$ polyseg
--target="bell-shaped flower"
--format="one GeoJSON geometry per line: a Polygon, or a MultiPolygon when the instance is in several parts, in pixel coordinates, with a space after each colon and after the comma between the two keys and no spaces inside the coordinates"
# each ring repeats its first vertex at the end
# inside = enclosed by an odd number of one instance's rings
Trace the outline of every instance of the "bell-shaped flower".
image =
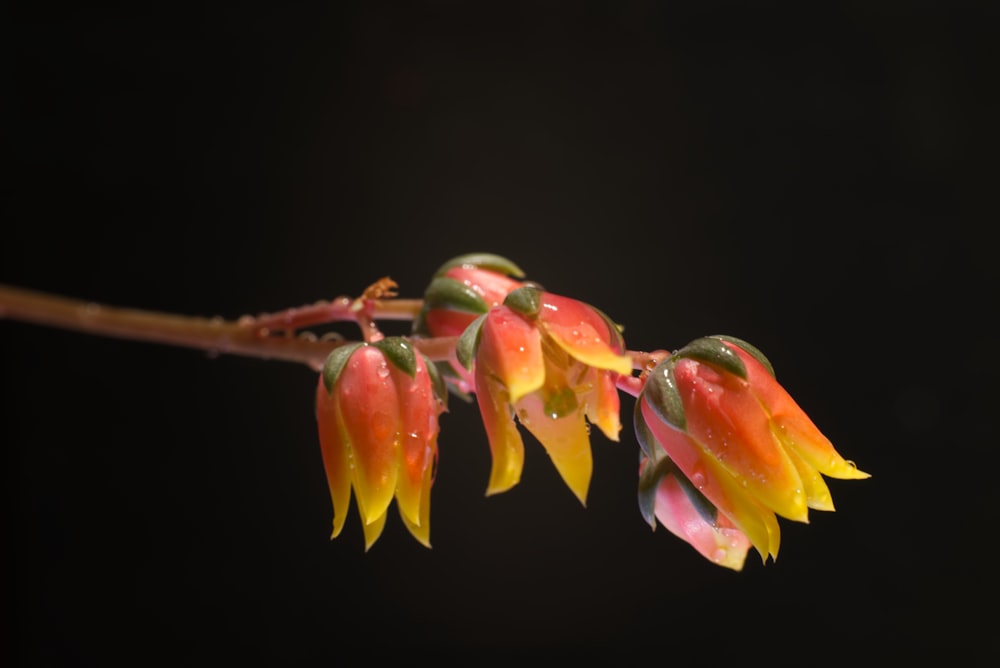
{"type": "MultiPolygon", "coordinates": [[[[477,317],[500,305],[510,292],[524,285],[520,280],[524,275],[519,267],[504,257],[486,253],[474,253],[456,257],[441,265],[435,273],[424,294],[422,307],[413,324],[413,335],[419,337],[459,337],[477,317]]],[[[471,372],[458,363],[457,358],[437,365],[452,392],[469,401],[473,382],[471,372]]]]}
{"type": "Polygon", "coordinates": [[[395,499],[398,511],[409,532],[425,546],[430,547],[430,498],[438,454],[438,417],[444,409],[443,396],[446,391],[433,367],[404,337],[389,337],[373,343],[351,343],[336,348],[327,358],[317,386],[316,411],[322,456],[334,510],[332,538],[338,537],[344,527],[353,490],[362,521],[367,551],[383,532],[389,505],[395,499]]]}
{"type": "Polygon", "coordinates": [[[654,517],[712,561],[738,569],[747,550],[743,536],[764,558],[777,556],[781,537],[777,516],[808,523],[808,509],[834,511],[832,497],[823,477],[859,480],[870,476],[842,457],[776,379],[769,361],[754,346],[733,337],[715,336],[695,340],[659,363],[650,373],[636,403],[635,428],[643,453],[639,486],[640,508],[647,522],[655,527],[654,517]]]}
{"type": "Polygon", "coordinates": [[[534,435],[548,453],[563,480],[585,506],[593,466],[588,422],[597,425],[608,439],[617,442],[620,430],[619,401],[615,380],[618,374],[631,374],[632,364],[618,328],[608,317],[588,304],[543,291],[535,286],[524,286],[508,294],[503,304],[480,316],[460,337],[456,351],[460,362],[474,372],[475,392],[491,449],[492,465],[487,495],[505,491],[519,482],[524,460],[523,442],[514,418],[534,435]]]}

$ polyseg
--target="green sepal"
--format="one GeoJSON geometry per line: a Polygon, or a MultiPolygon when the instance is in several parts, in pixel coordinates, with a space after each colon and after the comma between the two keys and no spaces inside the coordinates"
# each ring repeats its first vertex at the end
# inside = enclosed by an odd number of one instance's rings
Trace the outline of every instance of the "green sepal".
{"type": "Polygon", "coordinates": [[[768,371],[772,377],[775,377],[774,369],[771,363],[765,355],[758,348],[747,342],[738,338],[726,335],[715,335],[713,337],[732,344],[738,346],[762,364],[768,371]]]}
{"type": "Polygon", "coordinates": [[[644,456],[640,455],[641,472],[639,478],[637,490],[637,497],[640,514],[646,523],[655,531],[657,524],[655,514],[655,504],[658,486],[663,474],[658,465],[644,456]],[[646,465],[642,466],[642,461],[646,459],[646,465]]]}
{"type": "Polygon", "coordinates": [[[641,410],[641,400],[636,400],[633,412],[633,424],[636,438],[641,451],[647,457],[654,457],[656,452],[656,448],[659,444],[649,427],[641,410]]]}
{"type": "Polygon", "coordinates": [[[380,340],[372,344],[381,351],[392,364],[412,378],[415,377],[416,369],[416,360],[414,348],[408,340],[400,336],[392,336],[380,340]]]}
{"type": "Polygon", "coordinates": [[[456,343],[456,356],[458,360],[466,369],[471,371],[477,348],[479,343],[482,326],[487,314],[482,314],[470,323],[459,337],[456,343]]]}
{"type": "Polygon", "coordinates": [[[424,295],[424,310],[435,309],[439,308],[464,312],[481,314],[489,310],[489,306],[481,296],[472,288],[453,278],[441,276],[433,278],[424,295]]]}
{"type": "Polygon", "coordinates": [[[421,353],[421,357],[423,361],[431,380],[434,393],[443,406],[447,411],[448,399],[449,394],[447,384],[439,370],[437,364],[421,353]]]}
{"type": "Polygon", "coordinates": [[[745,380],[747,376],[747,370],[741,358],[728,346],[720,339],[716,337],[703,337],[694,340],[673,354],[673,359],[685,358],[697,360],[721,369],[738,377],[745,380]]]}
{"type": "Polygon", "coordinates": [[[465,265],[471,265],[481,269],[485,269],[512,276],[516,278],[521,278],[525,275],[520,268],[508,259],[498,255],[487,253],[470,253],[453,258],[441,265],[435,273],[435,277],[444,275],[449,269],[465,265]]]}
{"type": "Polygon", "coordinates": [[[520,314],[533,319],[537,316],[541,308],[541,298],[542,292],[538,287],[528,285],[518,288],[510,292],[502,303],[520,314]]]}
{"type": "Polygon", "coordinates": [[[681,487],[698,513],[712,526],[717,526],[718,512],[717,508],[683,473],[672,461],[669,460],[671,465],[671,472],[677,479],[681,487]]]}
{"type": "Polygon", "coordinates": [[[336,348],[329,353],[324,363],[322,370],[322,374],[325,387],[328,393],[332,393],[334,386],[342,371],[344,366],[353,353],[360,347],[367,344],[360,342],[355,342],[342,345],[336,348]]]}
{"type": "Polygon", "coordinates": [[[646,400],[662,420],[681,431],[686,431],[686,416],[681,397],[676,382],[674,371],[675,359],[671,357],[660,362],[648,376],[639,397],[639,401],[646,400]]]}

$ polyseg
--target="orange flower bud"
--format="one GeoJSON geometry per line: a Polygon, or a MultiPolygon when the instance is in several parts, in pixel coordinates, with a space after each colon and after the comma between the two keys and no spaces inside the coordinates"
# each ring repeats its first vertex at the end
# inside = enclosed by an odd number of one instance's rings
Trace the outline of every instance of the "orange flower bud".
{"type": "MultiPolygon", "coordinates": [[[[858,479],[869,477],[843,458],[774,377],[770,364],[754,346],[730,337],[707,337],[697,340],[660,362],[648,377],[636,404],[636,431],[646,457],[654,461],[656,471],[663,468],[661,461],[667,458],[674,467],[660,479],[640,482],[640,505],[648,521],[653,507],[657,518],[678,511],[658,496],[652,505],[647,495],[666,484],[665,497],[676,498],[677,489],[695,490],[704,497],[707,516],[717,532],[730,526],[745,534],[764,559],[777,556],[780,538],[776,514],[795,521],[808,522],[808,509],[833,511],[835,506],[823,477],[858,479]],[[676,488],[668,477],[687,483],[676,488]]],[[[708,557],[716,553],[693,544],[708,557]]]]}
{"type": "Polygon", "coordinates": [[[337,537],[343,529],[353,490],[363,524],[367,550],[375,543],[384,528],[387,510],[393,499],[406,527],[417,540],[429,547],[429,527],[430,496],[437,460],[438,417],[444,408],[439,391],[435,389],[433,367],[401,337],[390,337],[375,343],[354,343],[335,349],[328,357],[317,387],[316,406],[320,443],[334,510],[333,537],[337,537]]]}

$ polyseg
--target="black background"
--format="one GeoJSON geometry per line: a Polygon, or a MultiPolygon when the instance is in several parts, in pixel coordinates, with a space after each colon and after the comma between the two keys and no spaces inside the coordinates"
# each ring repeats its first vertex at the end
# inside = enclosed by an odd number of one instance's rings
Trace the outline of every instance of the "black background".
{"type": "MultiPolygon", "coordinates": [[[[676,348],[703,334],[727,333],[753,342],[770,357],[782,382],[846,456],[874,476],[868,481],[830,481],[837,513],[813,513],[809,526],[784,522],[780,557],[765,566],[752,551],[741,574],[714,567],[662,528],[651,533],[635,504],[636,445],[629,425],[615,444],[594,431],[595,470],[587,509],[581,508],[530,436],[523,481],[506,494],[485,498],[490,456],[476,409],[455,400],[443,418],[429,551],[410,538],[392,508],[384,535],[366,555],[355,509],[341,537],[328,540],[332,513],[316,439],[312,401],[316,375],[305,366],[98,337],[10,321],[0,322],[6,642],[12,665],[100,665],[183,660],[189,665],[256,659],[279,665],[339,665],[351,658],[553,656],[720,663],[742,658],[797,665],[875,658],[962,657],[993,647],[990,616],[996,600],[995,359],[992,317],[998,303],[994,235],[997,10],[964,3],[823,3],[808,10],[771,3],[439,3],[342,3],[330,8],[196,10],[86,7],[54,15],[20,12],[7,20],[4,133],[7,148],[0,281],[114,305],[226,319],[353,294],[386,274],[399,283],[402,297],[419,297],[433,270],[454,255],[480,250],[505,255],[550,290],[592,303],[622,322],[631,349],[676,348]]],[[[626,426],[633,401],[622,395],[626,426]]]]}

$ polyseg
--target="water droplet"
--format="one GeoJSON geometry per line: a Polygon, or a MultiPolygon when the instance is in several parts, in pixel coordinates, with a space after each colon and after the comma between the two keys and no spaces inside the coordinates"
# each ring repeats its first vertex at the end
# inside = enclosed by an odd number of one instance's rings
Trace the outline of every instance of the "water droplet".
{"type": "Polygon", "coordinates": [[[845,462],[850,468],[857,469],[857,467],[856,463],[852,460],[845,460],[845,462]]]}
{"type": "Polygon", "coordinates": [[[705,475],[701,472],[695,472],[691,477],[691,482],[697,489],[702,490],[706,487],[706,482],[705,475]]]}
{"type": "Polygon", "coordinates": [[[712,558],[715,563],[720,563],[726,559],[728,553],[726,549],[720,547],[713,552],[712,558]]]}
{"type": "Polygon", "coordinates": [[[386,378],[391,374],[386,363],[381,364],[376,371],[376,374],[381,378],[386,378]]]}

